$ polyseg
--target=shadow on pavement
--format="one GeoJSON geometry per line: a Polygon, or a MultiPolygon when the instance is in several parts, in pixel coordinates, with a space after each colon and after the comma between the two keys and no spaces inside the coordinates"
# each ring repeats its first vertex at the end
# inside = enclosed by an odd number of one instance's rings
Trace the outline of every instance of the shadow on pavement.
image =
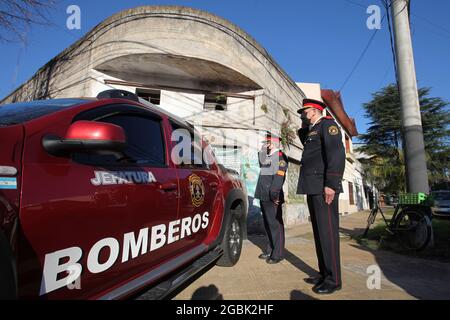
{"type": "Polygon", "coordinates": [[[211,285],[198,288],[193,294],[191,300],[224,300],[222,294],[220,294],[219,290],[216,285],[211,284],[211,285]]]}
{"type": "MultiPolygon", "coordinates": [[[[307,264],[301,259],[285,248],[285,260],[292,264],[294,266],[301,271],[305,273],[310,277],[318,275],[318,272],[307,264]]],[[[249,235],[248,240],[261,249],[261,253],[265,249],[268,241],[267,236],[263,235],[249,235]]]]}
{"type": "MultiPolygon", "coordinates": [[[[301,259],[285,248],[285,260],[287,261],[299,270],[307,274],[308,277],[313,277],[318,276],[318,272],[307,264],[301,259]]],[[[261,253],[266,247],[268,239],[266,235],[249,235],[248,240],[261,249],[261,253]]],[[[309,295],[302,292],[298,290],[293,290],[290,294],[290,300],[317,300],[309,295]]],[[[299,279],[301,276],[299,273],[299,279]]]]}
{"type": "Polygon", "coordinates": [[[293,290],[290,295],[290,300],[319,300],[306,294],[298,290],[293,290]]]}
{"type": "Polygon", "coordinates": [[[363,228],[347,229],[340,227],[339,230],[340,233],[348,237],[352,238],[352,239],[356,237],[361,236],[364,234],[366,228],[365,227],[363,228]]]}
{"type": "MultiPolygon", "coordinates": [[[[352,247],[372,254],[383,275],[388,281],[402,289],[410,295],[419,299],[450,299],[450,288],[447,283],[450,283],[450,264],[436,261],[412,257],[380,249],[376,250],[355,242],[349,245],[352,247]]],[[[360,235],[364,232],[364,228],[347,229],[341,228],[342,233],[348,235],[360,235]]],[[[341,258],[345,259],[345,255],[341,258]]]]}

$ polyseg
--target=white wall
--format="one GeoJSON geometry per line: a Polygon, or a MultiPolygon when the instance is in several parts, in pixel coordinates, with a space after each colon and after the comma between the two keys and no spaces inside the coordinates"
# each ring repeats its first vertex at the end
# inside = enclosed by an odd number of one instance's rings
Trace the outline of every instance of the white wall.
{"type": "Polygon", "coordinates": [[[307,98],[312,99],[313,99],[324,102],[323,101],[321,94],[321,87],[319,83],[302,83],[298,82],[297,85],[305,94],[307,98]]]}
{"type": "Polygon", "coordinates": [[[184,119],[194,116],[199,115],[203,112],[204,98],[204,94],[185,93],[161,90],[161,94],[160,107],[167,111],[184,119]]]}

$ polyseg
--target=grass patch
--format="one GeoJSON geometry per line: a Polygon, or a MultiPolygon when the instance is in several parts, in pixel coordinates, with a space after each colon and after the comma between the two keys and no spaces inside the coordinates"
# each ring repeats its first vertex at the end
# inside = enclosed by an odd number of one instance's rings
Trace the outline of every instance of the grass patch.
{"type": "MultiPolygon", "coordinates": [[[[391,235],[386,229],[386,226],[379,213],[374,224],[370,229],[367,235],[367,238],[363,238],[361,234],[352,238],[359,243],[373,250],[386,250],[413,257],[450,262],[450,220],[445,220],[433,219],[432,224],[433,224],[434,244],[421,251],[417,252],[409,250],[401,246],[396,236],[391,235]]],[[[394,210],[387,210],[387,212],[383,211],[388,221],[389,222],[392,217],[394,210]]]]}

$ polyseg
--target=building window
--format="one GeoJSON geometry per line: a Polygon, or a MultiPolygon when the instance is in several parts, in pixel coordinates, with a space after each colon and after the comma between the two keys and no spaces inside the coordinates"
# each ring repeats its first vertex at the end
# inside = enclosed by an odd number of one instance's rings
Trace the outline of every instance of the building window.
{"type": "Polygon", "coordinates": [[[351,146],[350,139],[346,133],[345,135],[345,144],[346,152],[347,154],[351,153],[351,146]]]}
{"type": "Polygon", "coordinates": [[[350,205],[354,205],[354,197],[353,184],[352,182],[348,182],[349,194],[349,201],[350,205]]]}
{"type": "Polygon", "coordinates": [[[227,109],[227,98],[225,95],[217,94],[206,94],[205,97],[204,104],[204,108],[205,110],[226,111],[227,109]]]}
{"type": "Polygon", "coordinates": [[[161,93],[161,91],[159,90],[145,89],[137,88],[136,91],[136,95],[137,95],[143,99],[155,105],[160,105],[161,93]]]}

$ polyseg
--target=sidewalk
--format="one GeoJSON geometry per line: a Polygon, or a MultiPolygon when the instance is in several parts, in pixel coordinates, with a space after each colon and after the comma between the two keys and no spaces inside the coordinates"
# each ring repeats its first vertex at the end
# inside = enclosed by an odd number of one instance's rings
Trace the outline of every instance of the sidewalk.
{"type": "Polygon", "coordinates": [[[362,233],[364,229],[368,212],[341,217],[341,257],[343,286],[342,290],[327,296],[320,296],[313,293],[310,286],[302,280],[309,275],[315,275],[316,263],[315,250],[311,226],[310,224],[303,225],[292,228],[286,231],[286,259],[277,265],[269,265],[257,257],[261,252],[260,248],[265,242],[264,236],[252,236],[244,242],[241,258],[237,265],[232,268],[213,267],[173,299],[214,299],[221,298],[225,299],[250,300],[278,299],[287,300],[312,299],[348,299],[352,300],[367,299],[450,299],[450,264],[442,262],[411,258],[386,251],[374,251],[362,246],[350,239],[349,234],[354,233],[362,233]],[[366,282],[368,278],[367,268],[372,265],[378,265],[382,271],[381,284],[381,289],[368,290],[366,282]]]}

